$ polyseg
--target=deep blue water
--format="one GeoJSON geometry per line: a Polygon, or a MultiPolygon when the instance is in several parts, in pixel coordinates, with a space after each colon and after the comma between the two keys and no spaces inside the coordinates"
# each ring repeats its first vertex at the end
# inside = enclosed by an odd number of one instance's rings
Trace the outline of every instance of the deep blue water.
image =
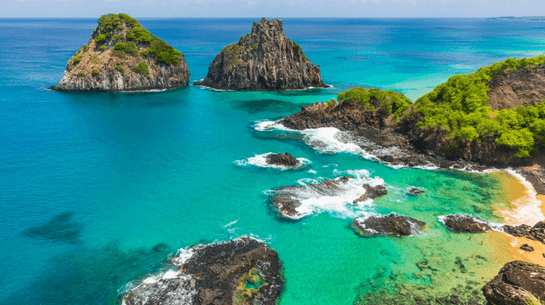
{"type": "MultiPolygon", "coordinates": [[[[297,222],[282,222],[269,208],[267,190],[297,183],[302,179],[329,179],[355,170],[362,175],[384,180],[390,191],[386,201],[399,203],[405,212],[425,213],[431,222],[442,213],[465,210],[472,202],[449,206],[445,198],[431,195],[421,199],[407,198],[402,190],[414,184],[435,191],[447,185],[468,185],[465,179],[417,169],[393,169],[348,152],[324,153],[306,144],[301,135],[258,131],[253,128],[256,121],[274,120],[298,111],[300,106],[334,98],[337,93],[354,86],[375,87],[400,91],[414,100],[457,73],[467,73],[510,56],[523,57],[541,54],[545,48],[545,23],[536,21],[510,21],[475,19],[284,19],[284,30],[322,70],[323,80],[334,88],[293,92],[219,92],[192,87],[157,93],[71,93],[46,91],[62,77],[67,60],[87,41],[97,21],[89,19],[0,19],[0,226],[0,304],[104,304],[116,299],[118,289],[131,280],[159,270],[165,258],[179,248],[251,234],[266,241],[278,251],[284,263],[287,285],[281,304],[351,304],[358,294],[359,284],[372,277],[378,268],[393,269],[391,261],[414,261],[425,255],[419,242],[388,239],[364,240],[354,235],[348,227],[352,216],[396,210],[390,205],[368,206],[361,209],[317,207],[313,215],[297,222]],[[235,162],[268,152],[286,152],[313,162],[304,170],[286,171],[239,165],[235,162]],[[152,251],[153,246],[166,242],[171,251],[152,251]]],[[[140,19],[142,25],[185,54],[191,74],[191,83],[206,76],[209,63],[222,48],[250,30],[252,19],[140,19]]],[[[401,268],[409,274],[417,270],[413,263],[401,268]]],[[[447,235],[441,227],[434,225],[430,231],[447,235]]]]}

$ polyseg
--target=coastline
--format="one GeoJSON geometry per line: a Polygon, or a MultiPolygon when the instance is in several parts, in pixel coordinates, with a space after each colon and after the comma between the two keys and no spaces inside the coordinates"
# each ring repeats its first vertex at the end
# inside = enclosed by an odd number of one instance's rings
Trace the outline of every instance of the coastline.
{"type": "MultiPolygon", "coordinates": [[[[496,210],[498,216],[504,217],[504,224],[515,225],[523,224],[532,225],[545,219],[545,195],[538,195],[530,182],[526,180],[523,176],[511,170],[506,170],[493,173],[501,179],[502,188],[506,190],[506,201],[509,203],[506,209],[501,208],[496,210]]],[[[545,265],[545,245],[540,242],[523,237],[517,237],[509,235],[503,232],[488,232],[491,247],[493,248],[495,260],[503,264],[516,260],[545,265]],[[519,248],[524,244],[528,244],[536,249],[532,252],[523,251],[519,248]]]]}

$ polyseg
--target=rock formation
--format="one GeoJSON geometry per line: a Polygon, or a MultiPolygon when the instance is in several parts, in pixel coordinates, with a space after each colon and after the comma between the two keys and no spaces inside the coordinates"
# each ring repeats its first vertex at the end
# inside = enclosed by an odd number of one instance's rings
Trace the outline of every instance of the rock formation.
{"type": "Polygon", "coordinates": [[[524,237],[541,242],[545,244],[545,222],[541,221],[536,224],[532,227],[524,224],[514,227],[515,226],[505,225],[504,228],[504,232],[517,237],[524,237]]]}
{"type": "Polygon", "coordinates": [[[183,304],[187,305],[230,304],[234,305],[243,304],[253,304],[274,305],[282,290],[284,281],[281,275],[281,263],[276,252],[260,241],[252,238],[244,237],[227,242],[194,247],[179,253],[170,259],[175,268],[163,274],[149,277],[125,296],[122,305],[151,305],[162,304],[166,305],[183,304]]]}
{"type": "Polygon", "coordinates": [[[380,185],[374,186],[374,187],[368,184],[364,184],[363,187],[366,191],[365,194],[361,195],[360,197],[353,201],[353,204],[357,204],[358,202],[362,202],[366,200],[371,199],[373,200],[383,196],[387,194],[387,190],[384,186],[380,185]]]}
{"type": "Polygon", "coordinates": [[[296,167],[298,166],[302,163],[290,154],[289,153],[285,153],[283,154],[270,154],[266,156],[266,160],[267,164],[274,165],[276,165],[288,167],[296,167]]]}
{"type": "Polygon", "coordinates": [[[352,222],[351,227],[357,234],[363,237],[390,236],[395,236],[399,237],[404,236],[413,236],[418,235],[421,231],[425,227],[426,223],[413,218],[400,215],[391,214],[386,216],[373,216],[356,218],[352,222]]]}
{"type": "Polygon", "coordinates": [[[545,268],[539,265],[520,261],[514,261],[506,264],[500,271],[498,275],[482,288],[483,293],[489,304],[502,305],[516,305],[541,304],[541,300],[545,300],[545,268]]]}
{"type": "Polygon", "coordinates": [[[195,84],[217,89],[234,90],[284,90],[303,89],[311,87],[327,87],[322,81],[319,67],[315,65],[304,55],[302,48],[285,36],[283,29],[283,23],[279,18],[268,21],[264,18],[257,23],[253,22],[252,32],[245,36],[241,36],[239,41],[224,48],[215,58],[210,65],[208,74],[204,80],[195,83],[195,84]]]}
{"type": "Polygon", "coordinates": [[[79,49],[67,63],[64,75],[60,82],[49,89],[61,91],[129,91],[169,89],[188,86],[189,78],[189,71],[183,54],[153,35],[145,29],[133,18],[125,14],[111,14],[100,17],[98,26],[94,31],[88,43],[79,49]]]}
{"type": "Polygon", "coordinates": [[[424,194],[424,191],[418,188],[412,188],[407,191],[408,196],[409,195],[414,196],[419,196],[424,194]]]}
{"type": "Polygon", "coordinates": [[[458,233],[478,233],[487,232],[493,230],[493,224],[483,219],[471,215],[461,214],[452,214],[445,216],[440,216],[439,221],[445,225],[450,231],[458,233]]]}

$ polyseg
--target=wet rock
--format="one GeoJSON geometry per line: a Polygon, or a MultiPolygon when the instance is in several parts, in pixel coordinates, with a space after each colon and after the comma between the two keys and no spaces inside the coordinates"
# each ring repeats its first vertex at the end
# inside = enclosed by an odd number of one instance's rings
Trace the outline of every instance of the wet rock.
{"type": "Polygon", "coordinates": [[[424,191],[418,188],[412,188],[407,191],[408,196],[409,195],[414,196],[419,196],[424,194],[424,191]]]}
{"type": "Polygon", "coordinates": [[[520,261],[515,261],[506,264],[499,272],[497,276],[484,286],[482,290],[485,297],[489,304],[502,305],[517,305],[540,304],[540,300],[545,300],[545,268],[539,265],[520,261]]]}
{"type": "Polygon", "coordinates": [[[280,295],[284,283],[281,274],[281,263],[276,252],[260,241],[252,238],[244,237],[227,242],[202,246],[196,246],[187,251],[183,251],[170,259],[175,269],[167,272],[162,275],[150,277],[127,294],[123,300],[123,305],[150,305],[163,304],[167,305],[182,304],[192,305],[217,304],[268,304],[273,305],[280,295]]]}
{"type": "Polygon", "coordinates": [[[520,248],[522,250],[529,252],[533,252],[535,249],[531,246],[527,244],[523,244],[520,248]]]}
{"type": "Polygon", "coordinates": [[[88,43],[78,50],[67,63],[64,75],[57,85],[49,89],[60,91],[133,91],[170,89],[187,86],[189,79],[189,70],[183,54],[142,28],[140,24],[130,16],[123,14],[111,14],[100,17],[98,26],[93,33],[88,43]],[[139,39],[138,35],[146,35],[146,41],[139,39]]]}
{"type": "Polygon", "coordinates": [[[385,216],[373,216],[356,218],[352,222],[351,227],[357,234],[364,237],[388,236],[395,236],[399,237],[404,236],[414,236],[419,234],[425,227],[426,223],[406,216],[392,214],[385,216]]]}
{"type": "Polygon", "coordinates": [[[284,90],[303,89],[311,87],[318,87],[323,88],[328,87],[322,81],[319,67],[315,65],[304,55],[302,48],[286,37],[283,31],[283,23],[279,18],[267,21],[264,17],[258,23],[254,22],[251,33],[241,37],[239,41],[224,48],[214,59],[210,65],[208,74],[204,80],[196,82],[195,85],[201,85],[217,89],[232,90],[284,90]]]}
{"type": "Polygon", "coordinates": [[[299,185],[283,187],[276,189],[271,199],[272,204],[275,209],[283,218],[292,219],[299,219],[307,215],[301,213],[298,209],[302,204],[302,200],[323,196],[334,196],[348,190],[353,186],[348,185],[348,182],[354,178],[346,176],[331,180],[326,180],[319,184],[299,185]]]}
{"type": "Polygon", "coordinates": [[[296,167],[298,166],[302,163],[290,154],[286,152],[287,153],[281,154],[271,154],[266,156],[266,160],[267,164],[273,165],[277,165],[289,167],[296,167]]]}
{"type": "Polygon", "coordinates": [[[364,184],[363,186],[366,191],[365,195],[367,195],[367,197],[371,199],[375,199],[383,196],[387,194],[387,188],[382,185],[372,186],[368,184],[364,184]]]}
{"type": "Polygon", "coordinates": [[[541,242],[545,244],[545,222],[541,221],[536,224],[532,227],[524,224],[517,226],[504,225],[504,232],[517,237],[524,237],[541,242]]]}
{"type": "Polygon", "coordinates": [[[445,216],[440,216],[439,221],[445,225],[450,231],[460,233],[478,233],[487,232],[492,230],[491,223],[483,219],[471,215],[461,214],[452,214],[445,216]]]}

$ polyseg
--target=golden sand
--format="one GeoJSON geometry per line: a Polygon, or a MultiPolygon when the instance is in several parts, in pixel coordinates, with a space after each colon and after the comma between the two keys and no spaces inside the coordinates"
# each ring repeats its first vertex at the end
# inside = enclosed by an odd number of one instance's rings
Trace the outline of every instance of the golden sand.
{"type": "MultiPolygon", "coordinates": [[[[500,178],[500,180],[508,201],[504,208],[500,207],[497,211],[504,219],[507,224],[517,225],[523,223],[531,225],[545,217],[545,196],[541,195],[535,195],[534,189],[529,189],[516,177],[506,172],[497,172],[493,174],[500,178]],[[541,201],[541,205],[537,207],[539,203],[537,200],[541,201]],[[524,222],[529,220],[533,220],[533,222],[524,222]]],[[[494,250],[495,259],[503,264],[515,260],[520,260],[538,264],[545,265],[545,258],[543,255],[545,252],[545,245],[540,242],[521,237],[516,237],[500,232],[489,232],[488,235],[490,244],[494,250]],[[531,246],[535,249],[532,253],[519,249],[522,244],[527,244],[531,246]]]]}

